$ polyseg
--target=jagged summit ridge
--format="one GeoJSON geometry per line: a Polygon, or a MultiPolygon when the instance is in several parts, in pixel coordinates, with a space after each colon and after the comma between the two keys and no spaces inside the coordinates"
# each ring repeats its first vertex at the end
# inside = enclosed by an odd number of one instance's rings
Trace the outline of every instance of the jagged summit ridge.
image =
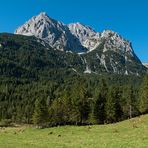
{"type": "Polygon", "coordinates": [[[101,38],[105,40],[104,48],[104,52],[108,50],[112,50],[117,52],[121,54],[128,53],[132,55],[130,56],[134,56],[134,52],[132,47],[131,42],[128,42],[130,41],[124,39],[122,36],[117,33],[110,30],[104,30],[101,34],[101,38]]]}
{"type": "Polygon", "coordinates": [[[88,26],[82,24],[78,22],[79,23],[72,23],[68,25],[69,28],[72,34],[74,35],[80,40],[81,44],[89,50],[90,50],[94,49],[97,44],[99,41],[100,37],[100,33],[98,33],[88,26]]]}
{"type": "Polygon", "coordinates": [[[70,50],[78,52],[83,51],[85,51],[85,49],[81,44],[79,40],[72,34],[67,26],[61,22],[55,20],[49,17],[46,13],[42,12],[37,16],[32,17],[30,20],[20,27],[15,31],[15,34],[18,34],[30,36],[34,36],[43,40],[55,49],[62,50],[70,50]]]}
{"type": "Polygon", "coordinates": [[[127,52],[129,52],[133,56],[133,52],[132,48],[131,43],[123,38],[118,34],[110,30],[105,30],[101,33],[97,32],[90,27],[80,23],[79,22],[66,25],[63,23],[49,17],[46,12],[42,12],[38,15],[33,17],[23,25],[16,30],[14,34],[19,34],[29,36],[34,36],[41,39],[47,43],[52,47],[55,49],[64,51],[65,50],[70,50],[73,52],[89,52],[95,49],[105,40],[104,49],[103,51],[105,52],[109,50],[113,50],[113,51],[122,53],[127,52]]]}

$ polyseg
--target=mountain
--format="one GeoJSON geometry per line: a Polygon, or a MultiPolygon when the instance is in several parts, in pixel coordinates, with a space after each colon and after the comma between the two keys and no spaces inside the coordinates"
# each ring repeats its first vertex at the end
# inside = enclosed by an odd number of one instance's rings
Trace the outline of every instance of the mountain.
{"type": "Polygon", "coordinates": [[[22,26],[18,28],[15,32],[15,34],[19,34],[29,36],[34,36],[43,40],[55,49],[62,50],[70,50],[78,52],[84,51],[86,50],[81,44],[79,40],[72,34],[67,26],[60,22],[53,19],[49,17],[46,13],[42,12],[37,16],[32,17],[31,19],[22,26]]]}
{"type": "Polygon", "coordinates": [[[94,50],[88,53],[87,55],[89,55],[89,63],[92,63],[88,66],[92,68],[89,69],[96,69],[99,71],[103,69],[104,71],[114,73],[122,74],[124,73],[126,75],[130,74],[134,74],[138,75],[142,72],[139,72],[145,70],[141,62],[136,55],[132,47],[131,43],[121,37],[121,36],[114,32],[109,30],[105,30],[101,35],[102,39],[100,40],[101,44],[94,50]],[[97,60],[98,62],[96,62],[97,60]],[[98,64],[99,63],[99,66],[98,64]]]}
{"type": "Polygon", "coordinates": [[[133,75],[140,75],[146,71],[146,69],[141,63],[135,55],[132,55],[127,52],[123,54],[110,50],[104,51],[104,46],[108,40],[106,39],[94,50],[85,54],[80,54],[63,51],[55,50],[47,44],[41,44],[39,39],[35,37],[31,36],[27,36],[7,34],[0,34],[0,52],[1,60],[0,64],[1,68],[1,75],[6,76],[11,76],[20,77],[24,76],[27,77],[46,76],[52,78],[58,79],[58,75],[62,73],[65,75],[64,73],[75,74],[81,74],[79,75],[88,74],[103,74],[107,73],[110,74],[133,75]]]}
{"type": "Polygon", "coordinates": [[[68,25],[69,29],[74,36],[75,34],[75,37],[77,37],[82,45],[88,49],[88,51],[90,51],[96,48],[100,42],[99,43],[101,35],[101,34],[96,32],[91,28],[80,23],[73,23],[68,25]]]}
{"type": "Polygon", "coordinates": [[[89,52],[97,48],[97,46],[101,44],[103,39],[108,39],[108,41],[105,46],[104,49],[105,50],[111,49],[115,51],[116,49],[124,52],[124,50],[133,52],[132,51],[130,42],[129,42],[116,33],[110,30],[106,30],[100,33],[95,31],[90,27],[82,24],[80,23],[74,23],[66,25],[63,23],[55,20],[49,17],[45,12],[41,12],[38,16],[33,17],[27,22],[16,30],[15,33],[16,34],[24,35],[29,36],[34,36],[41,39],[47,43],[52,47],[55,49],[62,50],[70,50],[74,52],[89,52]]]}
{"type": "Polygon", "coordinates": [[[146,100],[146,93],[147,77],[144,78],[143,85],[142,82],[143,77],[147,70],[135,54],[130,42],[117,33],[111,30],[104,30],[103,32],[99,33],[87,26],[80,23],[75,23],[66,25],[49,17],[46,13],[41,13],[37,16],[32,18],[22,26],[17,29],[15,34],[3,33],[0,34],[0,121],[2,121],[2,126],[5,126],[10,123],[30,124],[34,123],[43,126],[52,126],[65,125],[100,124],[117,122],[121,120],[136,116],[147,111],[146,105],[142,106],[146,100]],[[129,112],[129,100],[133,112],[129,112]],[[144,94],[139,96],[136,94],[144,94]]]}
{"type": "Polygon", "coordinates": [[[70,62],[66,64],[71,67],[75,72],[92,73],[96,74],[107,73],[112,73],[128,75],[130,74],[139,75],[145,71],[146,69],[141,62],[134,52],[131,42],[130,42],[117,33],[111,30],[105,30],[102,32],[97,32],[88,26],[84,25],[80,23],[74,23],[66,25],[49,17],[46,13],[41,13],[37,16],[33,17],[27,22],[16,30],[14,34],[18,34],[28,36],[35,36],[42,44],[46,48],[50,47],[55,51],[64,51],[61,55],[67,54],[67,52],[71,52],[71,55],[75,55],[76,59],[71,59],[71,60],[79,63],[81,70],[79,71],[77,67],[71,64],[70,58],[66,56],[65,60],[70,62]],[[80,59],[77,61],[75,60],[80,59]]]}

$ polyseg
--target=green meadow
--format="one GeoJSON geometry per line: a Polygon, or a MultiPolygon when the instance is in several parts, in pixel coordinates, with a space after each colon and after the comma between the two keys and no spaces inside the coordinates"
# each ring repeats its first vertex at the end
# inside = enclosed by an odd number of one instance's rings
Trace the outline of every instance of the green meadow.
{"type": "Polygon", "coordinates": [[[148,148],[148,115],[145,115],[124,121],[114,124],[103,125],[85,126],[64,126],[42,129],[38,129],[28,126],[23,126],[3,128],[0,129],[0,148],[148,148]]]}

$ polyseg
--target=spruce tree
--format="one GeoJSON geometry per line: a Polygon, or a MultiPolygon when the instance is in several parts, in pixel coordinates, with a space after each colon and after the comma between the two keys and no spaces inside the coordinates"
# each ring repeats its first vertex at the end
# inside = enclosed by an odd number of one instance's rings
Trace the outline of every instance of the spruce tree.
{"type": "Polygon", "coordinates": [[[139,96],[140,94],[139,108],[139,109],[142,114],[147,113],[148,113],[148,72],[144,79],[141,87],[140,93],[139,96]]]}
{"type": "Polygon", "coordinates": [[[33,123],[38,126],[41,127],[45,125],[47,123],[49,116],[47,107],[46,102],[44,99],[37,98],[35,102],[35,107],[33,115],[33,123]]]}
{"type": "Polygon", "coordinates": [[[115,101],[114,100],[115,104],[115,118],[116,122],[122,119],[123,114],[122,105],[122,101],[121,103],[122,97],[122,91],[120,87],[119,86],[115,86],[117,87],[114,87],[115,95],[114,97],[115,101]]]}
{"type": "Polygon", "coordinates": [[[87,121],[89,113],[89,107],[88,94],[86,88],[84,84],[84,80],[79,80],[81,81],[78,81],[74,84],[72,94],[72,104],[73,108],[72,106],[73,111],[72,116],[73,120],[76,121],[76,125],[78,123],[83,124],[87,121]]]}
{"type": "Polygon", "coordinates": [[[105,122],[106,116],[105,110],[106,98],[107,98],[108,88],[105,80],[103,79],[102,78],[101,85],[100,89],[97,88],[95,94],[95,101],[96,99],[94,110],[94,114],[96,119],[98,123],[102,123],[101,124],[105,122]]]}
{"type": "Polygon", "coordinates": [[[109,92],[107,96],[105,107],[106,118],[106,122],[109,123],[115,122],[116,108],[115,107],[116,93],[117,93],[114,88],[114,86],[112,89],[112,86],[109,90],[109,92]]]}

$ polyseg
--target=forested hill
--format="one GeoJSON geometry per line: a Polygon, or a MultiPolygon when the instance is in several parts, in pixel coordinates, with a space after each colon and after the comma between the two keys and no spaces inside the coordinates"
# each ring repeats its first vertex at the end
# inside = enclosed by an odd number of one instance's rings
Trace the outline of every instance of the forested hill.
{"type": "Polygon", "coordinates": [[[2,34],[0,36],[0,42],[1,46],[0,49],[1,63],[0,61],[1,66],[1,70],[0,72],[1,76],[8,76],[20,78],[32,78],[37,79],[42,77],[46,77],[48,79],[57,78],[58,74],[63,73],[63,74],[67,72],[72,73],[74,73],[71,67],[79,69],[83,69],[83,66],[81,66],[81,62],[80,57],[75,54],[67,53],[59,51],[56,51],[52,49],[47,44],[46,47],[41,44],[40,43],[39,39],[37,39],[34,37],[27,37],[18,35],[2,34]]]}
{"type": "MultiPolygon", "coordinates": [[[[53,49],[40,40],[34,37],[30,37],[8,34],[4,34],[0,34],[0,120],[21,123],[34,123],[40,125],[47,124],[51,126],[55,125],[70,124],[92,124],[108,122],[109,123],[118,121],[144,113],[148,112],[147,99],[147,89],[148,79],[146,75],[144,81],[143,79],[145,70],[139,75],[112,74],[112,71],[106,72],[103,68],[98,72],[89,72],[89,68],[84,62],[85,57],[88,61],[92,61],[89,55],[93,55],[93,52],[82,56],[75,53],[58,51],[53,49]]],[[[102,47],[100,46],[98,50],[102,47]]]]}
{"type": "Polygon", "coordinates": [[[103,52],[104,43],[100,44],[96,49],[91,52],[84,54],[80,55],[75,53],[72,53],[67,51],[63,51],[55,50],[47,44],[41,40],[34,37],[29,37],[17,35],[1,34],[0,36],[0,40],[1,48],[0,46],[1,63],[0,61],[1,67],[1,75],[13,76],[22,77],[34,78],[43,77],[51,78],[52,77],[59,78],[60,76],[56,77],[60,72],[66,75],[66,73],[75,74],[79,74],[83,75],[84,73],[95,74],[103,74],[107,73],[111,74],[132,75],[136,75],[138,76],[145,73],[146,69],[138,59],[129,56],[129,61],[125,61],[125,55],[122,55],[113,51],[108,51],[104,53],[103,52]]]}

